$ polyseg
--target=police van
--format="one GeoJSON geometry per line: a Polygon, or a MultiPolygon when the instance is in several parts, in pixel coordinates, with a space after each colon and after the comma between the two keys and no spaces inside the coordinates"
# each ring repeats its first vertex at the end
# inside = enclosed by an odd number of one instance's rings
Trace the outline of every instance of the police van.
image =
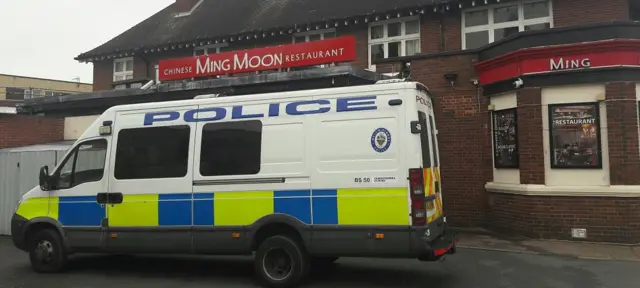
{"type": "Polygon", "coordinates": [[[437,134],[432,99],[426,87],[416,82],[386,80],[368,85],[228,97],[196,97],[201,99],[116,106],[107,110],[86,130],[55,168],[42,167],[38,186],[22,196],[11,221],[14,246],[28,252],[33,269],[38,272],[58,272],[63,270],[69,255],[80,253],[111,253],[122,254],[155,253],[220,255],[255,255],[255,272],[268,287],[293,287],[305,278],[311,266],[331,263],[340,257],[413,258],[423,261],[434,261],[455,252],[456,236],[447,226],[443,210],[437,134]]]}

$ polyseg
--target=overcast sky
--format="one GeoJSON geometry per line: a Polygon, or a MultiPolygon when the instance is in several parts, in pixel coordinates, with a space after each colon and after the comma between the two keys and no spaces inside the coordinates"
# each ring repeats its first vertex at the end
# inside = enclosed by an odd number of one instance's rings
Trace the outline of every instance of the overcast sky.
{"type": "Polygon", "coordinates": [[[111,39],[175,1],[176,0],[0,0],[0,27],[2,27],[0,51],[0,74],[10,74],[72,81],[76,77],[80,77],[81,82],[93,83],[92,64],[79,63],[73,58],[81,53],[88,51],[111,39]]]}

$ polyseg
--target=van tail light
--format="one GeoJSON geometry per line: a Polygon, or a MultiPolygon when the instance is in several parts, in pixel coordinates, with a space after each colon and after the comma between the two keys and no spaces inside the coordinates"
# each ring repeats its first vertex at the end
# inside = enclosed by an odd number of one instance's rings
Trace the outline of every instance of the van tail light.
{"type": "Polygon", "coordinates": [[[411,198],[411,208],[412,226],[424,226],[426,223],[427,212],[425,208],[425,186],[423,173],[423,169],[419,168],[409,169],[409,178],[411,198]]]}

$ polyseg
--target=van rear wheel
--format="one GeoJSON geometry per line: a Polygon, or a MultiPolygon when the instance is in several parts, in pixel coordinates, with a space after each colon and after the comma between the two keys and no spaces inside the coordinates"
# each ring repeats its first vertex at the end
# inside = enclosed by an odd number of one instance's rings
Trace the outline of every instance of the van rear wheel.
{"type": "Polygon", "coordinates": [[[64,247],[62,239],[58,232],[51,229],[44,229],[34,233],[33,237],[31,237],[29,255],[30,260],[33,270],[39,273],[54,273],[61,272],[66,266],[68,255],[64,247]]]}
{"type": "Polygon", "coordinates": [[[301,283],[308,274],[310,263],[309,257],[303,245],[297,241],[285,235],[278,235],[266,239],[259,247],[256,252],[255,265],[256,273],[259,277],[262,283],[268,287],[279,288],[283,288],[294,287],[301,283]]]}

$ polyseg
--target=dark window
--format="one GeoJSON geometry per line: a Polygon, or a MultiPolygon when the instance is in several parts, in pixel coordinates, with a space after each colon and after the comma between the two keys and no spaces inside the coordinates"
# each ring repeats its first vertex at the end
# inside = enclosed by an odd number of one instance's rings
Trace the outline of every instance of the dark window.
{"type": "Polygon", "coordinates": [[[551,168],[602,168],[601,157],[599,107],[598,103],[582,103],[580,104],[571,104],[549,105],[549,117],[551,157],[551,168]]]}
{"type": "Polygon", "coordinates": [[[22,88],[8,87],[6,89],[6,99],[9,100],[24,100],[25,98],[25,89],[22,88]]]}
{"type": "Polygon", "coordinates": [[[435,122],[433,115],[429,115],[430,123],[430,132],[431,142],[433,149],[434,158],[432,159],[434,160],[433,165],[435,167],[439,167],[439,156],[437,147],[439,147],[437,144],[435,122]]]}
{"type": "Polygon", "coordinates": [[[188,169],[188,161],[190,137],[190,127],[186,125],[174,126],[145,128],[125,129],[121,130],[118,134],[118,140],[116,152],[115,169],[115,178],[123,180],[134,179],[180,178],[186,176],[188,169]]]}
{"type": "Polygon", "coordinates": [[[69,189],[84,183],[100,181],[103,177],[107,147],[107,141],[103,139],[84,142],[77,146],[68,156],[64,161],[60,169],[56,174],[56,178],[53,189],[69,189]]]}
{"type": "Polygon", "coordinates": [[[258,120],[220,123],[212,123],[204,125],[202,133],[200,164],[200,172],[202,176],[250,175],[259,173],[261,166],[262,122],[258,120]]]}
{"type": "Polygon", "coordinates": [[[425,113],[419,110],[418,115],[418,119],[422,129],[420,135],[421,146],[422,160],[423,161],[422,165],[426,168],[431,167],[431,163],[430,152],[431,151],[430,144],[428,137],[429,130],[428,132],[427,118],[425,113]]]}
{"type": "Polygon", "coordinates": [[[517,109],[506,109],[508,110],[493,111],[493,135],[494,157],[494,168],[519,168],[519,155],[517,133],[517,109]]]}

